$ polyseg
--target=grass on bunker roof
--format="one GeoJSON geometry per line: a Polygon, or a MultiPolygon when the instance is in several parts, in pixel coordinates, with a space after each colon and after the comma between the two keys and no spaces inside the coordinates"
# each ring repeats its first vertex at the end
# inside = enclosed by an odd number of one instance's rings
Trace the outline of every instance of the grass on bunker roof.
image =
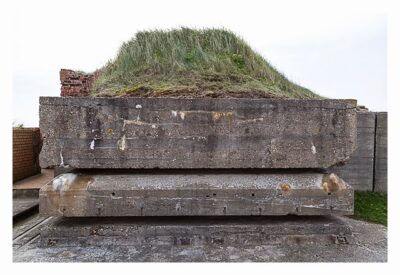
{"type": "Polygon", "coordinates": [[[242,39],[230,31],[223,29],[202,29],[180,28],[180,29],[144,31],[138,33],[130,40],[122,44],[116,57],[97,71],[97,77],[91,91],[91,96],[163,96],[186,97],[275,97],[309,99],[318,99],[322,97],[305,88],[293,83],[280,73],[261,56],[257,53],[242,39]]]}

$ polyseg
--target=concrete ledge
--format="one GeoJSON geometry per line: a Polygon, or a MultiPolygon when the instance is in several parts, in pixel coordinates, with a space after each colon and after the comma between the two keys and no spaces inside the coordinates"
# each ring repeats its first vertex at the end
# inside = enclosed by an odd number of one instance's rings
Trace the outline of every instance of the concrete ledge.
{"type": "Polygon", "coordinates": [[[21,198],[17,199],[13,199],[13,219],[17,218],[26,214],[27,213],[32,212],[36,210],[36,213],[39,207],[39,202],[38,198],[21,198]]]}
{"type": "Polygon", "coordinates": [[[356,116],[354,100],[304,100],[270,99],[188,99],[166,98],[142,98],[40,97],[40,127],[44,140],[40,161],[42,167],[57,166],[68,166],[74,168],[213,168],[325,168],[349,158],[356,146],[356,116]]]}
{"type": "Polygon", "coordinates": [[[201,173],[197,174],[180,171],[164,172],[155,173],[100,174],[95,172],[82,174],[69,173],[60,175],[40,190],[40,214],[50,216],[82,217],[93,216],[187,216],[282,215],[290,214],[301,215],[326,215],[330,214],[349,215],[353,213],[353,189],[334,174],[326,175],[319,173],[243,173],[239,172],[201,173]]]}

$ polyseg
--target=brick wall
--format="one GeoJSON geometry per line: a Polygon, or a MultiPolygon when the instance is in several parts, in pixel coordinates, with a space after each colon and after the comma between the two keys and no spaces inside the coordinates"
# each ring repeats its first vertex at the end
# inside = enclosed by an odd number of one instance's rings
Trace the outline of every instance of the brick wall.
{"type": "Polygon", "coordinates": [[[38,158],[40,151],[41,147],[41,143],[40,132],[39,128],[13,128],[13,182],[17,181],[30,176],[40,173],[41,171],[38,158]]]}
{"type": "Polygon", "coordinates": [[[85,74],[73,71],[74,70],[60,69],[61,92],[61,96],[89,96],[89,91],[92,85],[94,80],[95,80],[96,74],[85,74]]]}

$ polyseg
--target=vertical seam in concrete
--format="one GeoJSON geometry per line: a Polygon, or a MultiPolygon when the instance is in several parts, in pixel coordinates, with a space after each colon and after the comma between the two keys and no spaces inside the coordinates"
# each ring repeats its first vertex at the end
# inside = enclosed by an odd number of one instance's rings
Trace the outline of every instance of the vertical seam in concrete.
{"type": "Polygon", "coordinates": [[[375,181],[376,159],[376,150],[377,132],[377,112],[374,112],[375,115],[374,116],[375,121],[374,132],[374,146],[373,163],[373,182],[372,191],[375,192],[375,181]]]}

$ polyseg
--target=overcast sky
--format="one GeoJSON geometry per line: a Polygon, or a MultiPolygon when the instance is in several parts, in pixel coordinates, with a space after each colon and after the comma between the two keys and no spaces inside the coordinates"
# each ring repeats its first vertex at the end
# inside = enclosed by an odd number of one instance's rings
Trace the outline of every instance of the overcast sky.
{"type": "Polygon", "coordinates": [[[201,1],[197,2],[179,1],[141,1],[134,4],[130,1],[88,2],[70,0],[66,1],[22,1],[14,8],[13,35],[13,89],[14,121],[29,126],[38,126],[38,96],[58,96],[60,92],[59,72],[61,68],[77,69],[90,72],[100,67],[108,60],[114,57],[123,41],[130,39],[137,31],[156,28],[164,29],[182,26],[195,27],[222,27],[232,30],[246,40],[251,46],[291,80],[323,96],[334,98],[354,98],[373,111],[387,111],[386,92],[386,15],[373,7],[361,8],[356,5],[339,5],[333,0],[331,5],[324,1],[317,1],[307,6],[304,1],[277,1],[273,3],[265,1],[201,1]]]}

